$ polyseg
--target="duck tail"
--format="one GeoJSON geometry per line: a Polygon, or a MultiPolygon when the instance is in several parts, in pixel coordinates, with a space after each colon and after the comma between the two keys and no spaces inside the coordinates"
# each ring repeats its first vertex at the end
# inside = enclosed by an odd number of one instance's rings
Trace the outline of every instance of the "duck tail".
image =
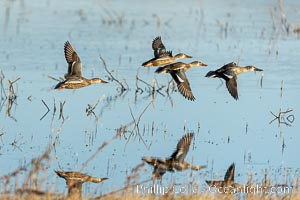
{"type": "Polygon", "coordinates": [[[156,159],[152,157],[142,157],[142,160],[147,163],[149,164],[153,164],[151,165],[155,164],[157,159],[156,159]]]}
{"type": "Polygon", "coordinates": [[[60,82],[53,88],[56,90],[61,90],[65,89],[65,84],[64,86],[65,81],[61,82],[60,82]]]}
{"type": "Polygon", "coordinates": [[[147,67],[149,62],[147,61],[143,63],[142,62],[142,66],[147,67]]]}
{"type": "Polygon", "coordinates": [[[205,77],[212,78],[213,78],[217,77],[217,73],[214,71],[209,71],[206,75],[205,77]]]}

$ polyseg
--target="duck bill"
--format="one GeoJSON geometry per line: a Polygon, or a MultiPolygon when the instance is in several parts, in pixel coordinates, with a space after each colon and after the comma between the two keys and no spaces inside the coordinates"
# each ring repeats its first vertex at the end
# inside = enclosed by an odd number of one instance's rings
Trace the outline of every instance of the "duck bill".
{"type": "Polygon", "coordinates": [[[192,58],[192,56],[186,55],[185,54],[185,58],[192,58]]]}
{"type": "Polygon", "coordinates": [[[255,67],[255,71],[264,71],[262,69],[256,68],[255,67]]]}

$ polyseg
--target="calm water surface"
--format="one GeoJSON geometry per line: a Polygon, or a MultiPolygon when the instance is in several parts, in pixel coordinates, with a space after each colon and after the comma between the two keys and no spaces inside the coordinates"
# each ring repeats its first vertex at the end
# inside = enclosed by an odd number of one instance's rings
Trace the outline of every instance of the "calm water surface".
{"type": "MultiPolygon", "coordinates": [[[[300,2],[296,0],[283,1],[287,20],[291,25],[290,33],[286,33],[281,24],[277,1],[189,1],[189,3],[169,1],[156,1],[144,3],[135,0],[122,2],[97,0],[88,2],[32,0],[0,1],[0,12],[0,54],[2,79],[0,117],[0,176],[7,174],[21,166],[28,166],[33,158],[41,155],[49,145],[53,147],[50,162],[45,165],[47,180],[43,185],[43,189],[61,192],[65,191],[64,181],[56,176],[53,171],[58,169],[67,170],[80,170],[85,161],[106,141],[110,140],[116,133],[116,129],[131,122],[142,114],[139,124],[140,136],[133,125],[128,126],[124,136],[112,141],[89,162],[83,171],[92,175],[111,178],[101,185],[87,184],[86,193],[96,195],[122,187],[134,167],[141,163],[141,156],[169,156],[184,133],[189,132],[197,133],[186,160],[198,164],[207,164],[208,168],[199,172],[166,173],[163,183],[170,183],[175,177],[177,183],[193,182],[203,184],[205,179],[222,178],[227,168],[232,162],[236,163],[237,182],[246,184],[249,174],[256,174],[254,179],[261,180],[265,169],[269,171],[272,181],[282,183],[287,171],[294,175],[299,170],[300,162],[295,155],[299,148],[299,102],[300,80],[299,63],[300,41],[296,34],[292,32],[293,25],[297,25],[300,14],[299,10],[300,2]],[[151,85],[155,79],[159,86],[167,85],[172,76],[165,74],[157,75],[154,68],[146,69],[141,67],[141,63],[153,57],[151,42],[157,35],[161,35],[166,48],[174,53],[183,52],[194,57],[184,62],[199,60],[209,65],[205,68],[194,68],[187,72],[196,101],[192,102],[186,100],[176,91],[167,96],[166,87],[161,90],[162,95],[155,92],[154,102],[143,112],[152,99],[149,89],[144,83],[138,81],[138,85],[145,92],[136,94],[136,76],[151,85]],[[68,39],[75,48],[83,63],[83,73],[87,78],[96,77],[109,78],[98,55],[105,59],[107,66],[116,78],[127,83],[129,90],[125,93],[119,94],[118,84],[114,82],[104,85],[95,85],[77,90],[54,91],[53,87],[58,83],[47,76],[58,78],[66,73],[67,67],[63,52],[63,44],[68,39]],[[224,83],[217,79],[209,79],[204,77],[207,72],[233,60],[241,65],[254,65],[264,69],[263,73],[245,73],[238,77],[240,101],[235,101],[228,93],[224,83]],[[8,91],[8,80],[15,80],[20,78],[13,86],[17,96],[16,103],[11,110],[11,117],[7,116],[5,95],[8,91]],[[278,114],[280,110],[293,109],[280,120],[287,120],[287,116],[294,117],[294,121],[288,126],[275,122],[268,124],[274,118],[270,113],[278,114]],[[87,116],[86,109],[89,105],[94,105],[99,101],[92,114],[87,116]],[[60,102],[65,102],[63,109],[64,120],[59,117],[60,102]],[[47,110],[42,101],[47,104],[51,111],[42,119],[47,110]],[[280,91],[283,82],[282,97],[280,91]]],[[[139,180],[145,180],[151,177],[152,167],[144,166],[139,180]]],[[[22,181],[28,173],[22,173],[17,178],[22,181]]]]}

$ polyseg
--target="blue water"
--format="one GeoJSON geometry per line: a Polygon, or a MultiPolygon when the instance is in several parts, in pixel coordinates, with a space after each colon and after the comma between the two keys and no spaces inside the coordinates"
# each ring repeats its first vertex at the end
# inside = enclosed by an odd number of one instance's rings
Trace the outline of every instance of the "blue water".
{"type": "MultiPolygon", "coordinates": [[[[295,154],[298,150],[299,140],[299,107],[300,73],[298,69],[300,46],[300,39],[292,31],[288,34],[281,27],[277,1],[192,1],[187,2],[161,1],[142,2],[133,0],[124,2],[106,1],[77,2],[71,1],[6,1],[1,1],[0,22],[0,69],[4,75],[3,84],[6,94],[8,81],[22,78],[14,84],[17,100],[11,111],[14,120],[6,114],[7,101],[1,99],[0,120],[0,177],[24,165],[29,165],[32,159],[42,154],[50,144],[55,143],[50,159],[45,168],[47,182],[41,185],[43,189],[61,192],[65,191],[64,181],[56,176],[52,170],[80,170],[83,164],[98,148],[103,142],[108,141],[116,134],[116,129],[131,122],[133,118],[137,119],[152,99],[145,84],[139,81],[138,85],[146,91],[136,96],[136,75],[151,85],[155,79],[159,85],[166,85],[171,78],[168,74],[154,74],[155,68],[145,69],[140,64],[152,57],[151,42],[157,35],[161,35],[166,48],[174,53],[183,52],[194,57],[183,62],[199,60],[209,65],[205,68],[193,68],[187,73],[196,101],[191,102],[183,98],[178,92],[172,92],[169,98],[164,88],[161,91],[163,95],[156,93],[154,101],[140,118],[139,127],[144,144],[133,125],[129,126],[125,135],[110,142],[82,171],[95,176],[111,178],[100,186],[88,183],[84,192],[93,196],[108,192],[123,186],[132,168],[141,163],[141,156],[169,156],[175,148],[178,141],[185,132],[195,132],[195,139],[186,159],[195,164],[208,164],[208,169],[198,172],[188,171],[165,175],[164,183],[169,183],[175,175],[177,184],[192,181],[203,184],[205,179],[222,179],[227,168],[232,162],[236,163],[237,182],[242,184],[247,182],[248,174],[255,174],[257,180],[262,180],[264,168],[269,170],[274,182],[284,181],[285,170],[298,171],[300,163],[295,154]],[[115,81],[105,85],[95,85],[77,90],[57,91],[53,89],[57,82],[47,76],[58,78],[66,73],[67,67],[63,52],[63,45],[67,39],[74,46],[83,63],[83,73],[86,78],[97,77],[107,79],[108,75],[105,71],[99,55],[105,59],[107,66],[116,78],[127,83],[129,89],[125,94],[119,95],[118,85],[115,81]],[[246,73],[239,76],[238,81],[240,99],[236,102],[229,94],[224,83],[217,79],[209,79],[204,77],[207,72],[234,60],[241,65],[254,65],[263,69],[263,73],[246,73]],[[277,114],[281,110],[293,109],[284,118],[292,114],[296,119],[288,126],[281,124],[279,128],[277,121],[269,124],[273,117],[270,112],[277,114]],[[86,114],[87,104],[95,105],[99,99],[99,103],[94,110],[95,116],[86,114]],[[59,119],[59,103],[65,101],[63,112],[65,120],[59,119]],[[42,101],[48,105],[50,112],[41,120],[47,110],[42,101]],[[118,16],[122,16],[122,23],[118,22],[118,16]],[[278,175],[274,170],[279,170],[283,176],[278,175]],[[280,89],[283,80],[282,97],[280,89]],[[54,114],[54,101],[57,110],[54,114]],[[262,88],[260,81],[263,75],[262,88]]],[[[291,27],[297,25],[300,14],[298,10],[300,2],[295,0],[284,1],[284,10],[291,27]]],[[[140,181],[151,177],[152,168],[146,165],[141,173],[140,181]]],[[[17,177],[21,183],[28,174],[24,172],[17,177]]]]}

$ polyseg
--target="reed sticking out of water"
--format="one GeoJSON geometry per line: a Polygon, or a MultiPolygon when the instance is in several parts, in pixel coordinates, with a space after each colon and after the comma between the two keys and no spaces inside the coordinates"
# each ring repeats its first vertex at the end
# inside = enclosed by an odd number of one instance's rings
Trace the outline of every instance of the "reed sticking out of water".
{"type": "Polygon", "coordinates": [[[9,0],[5,2],[6,6],[5,4],[5,14],[3,28],[3,33],[6,33],[9,23],[10,19],[9,21],[11,14],[11,7],[14,7],[11,5],[15,2],[13,0],[9,0]]]}
{"type": "Polygon", "coordinates": [[[171,94],[175,91],[177,87],[175,81],[173,81],[173,79],[169,81],[168,84],[166,91],[167,95],[167,96],[170,101],[171,106],[173,107],[174,105],[173,99],[171,98],[171,94]]]}
{"type": "Polygon", "coordinates": [[[260,88],[264,87],[263,86],[263,82],[264,74],[262,72],[260,80],[260,88]]]}
{"type": "Polygon", "coordinates": [[[117,129],[116,133],[110,140],[106,141],[104,141],[92,155],[84,162],[80,170],[80,172],[84,170],[83,169],[87,166],[89,162],[95,158],[100,152],[103,149],[108,145],[114,141],[114,140],[118,138],[123,134],[124,134],[127,129],[130,125],[132,125],[133,122],[131,122],[125,125],[126,126],[121,126],[121,128],[117,129]]]}
{"type": "Polygon", "coordinates": [[[283,89],[284,81],[282,79],[281,83],[280,92],[280,96],[282,99],[283,93],[283,89]]]}
{"type": "Polygon", "coordinates": [[[123,30],[122,29],[122,27],[124,20],[125,12],[123,11],[116,11],[113,7],[113,6],[108,3],[110,2],[105,2],[105,5],[109,7],[110,8],[105,7],[102,3],[101,5],[100,2],[97,2],[100,7],[101,7],[102,11],[98,13],[100,14],[102,18],[102,22],[103,24],[114,25],[118,25],[119,31],[123,30]],[[105,16],[102,15],[105,14],[105,16]]]}
{"type": "Polygon", "coordinates": [[[287,22],[286,15],[283,8],[282,1],[283,0],[278,0],[278,6],[280,14],[281,26],[286,33],[289,33],[290,27],[290,26],[287,22]]]}
{"type": "Polygon", "coordinates": [[[87,116],[93,115],[95,117],[96,121],[96,123],[99,119],[94,112],[94,110],[101,101],[103,101],[104,97],[104,96],[105,95],[101,96],[98,100],[95,105],[89,104],[87,105],[86,112],[87,116]]]}
{"type": "Polygon", "coordinates": [[[60,107],[59,120],[62,119],[64,122],[63,108],[66,102],[65,101],[61,102],[60,100],[60,107]]]}
{"type": "Polygon", "coordinates": [[[3,81],[5,77],[2,71],[1,70],[0,77],[0,86],[1,90],[0,94],[1,92],[0,107],[0,113],[7,99],[7,96],[5,92],[3,81]]]}
{"type": "Polygon", "coordinates": [[[51,127],[52,125],[54,118],[57,108],[56,107],[55,98],[53,98],[53,110],[51,122],[51,127]]]}
{"type": "Polygon", "coordinates": [[[129,141],[129,138],[132,136],[134,131],[136,130],[137,135],[139,135],[139,137],[147,149],[149,149],[149,145],[148,147],[144,140],[141,134],[140,133],[139,124],[141,119],[143,115],[152,103],[153,103],[154,99],[152,99],[139,116],[137,120],[135,119],[131,109],[130,105],[128,105],[130,110],[131,117],[133,118],[134,126],[135,127],[131,130],[131,134],[129,136],[126,145],[129,141]]]}
{"type": "Polygon", "coordinates": [[[276,119],[278,122],[278,127],[280,127],[280,124],[285,124],[287,126],[291,126],[291,122],[292,124],[294,120],[294,115],[290,115],[286,118],[288,122],[285,121],[285,119],[284,115],[288,113],[293,111],[292,109],[288,109],[285,111],[281,111],[281,107],[278,114],[279,115],[275,115],[271,110],[270,112],[275,118],[269,122],[269,124],[273,123],[276,119]]]}
{"type": "Polygon", "coordinates": [[[39,119],[41,120],[48,114],[50,110],[48,106],[44,101],[45,100],[41,100],[44,105],[47,109],[46,113],[39,119]]]}
{"type": "Polygon", "coordinates": [[[21,137],[17,139],[16,136],[11,144],[10,142],[10,144],[13,148],[13,150],[17,149],[22,152],[21,145],[25,144],[21,142],[20,142],[23,138],[23,136],[21,136],[21,137]]]}
{"type": "Polygon", "coordinates": [[[19,79],[20,81],[20,77],[15,80],[13,81],[8,80],[8,95],[7,95],[8,97],[6,107],[6,115],[15,121],[17,121],[16,118],[11,115],[11,110],[14,104],[15,106],[17,105],[16,100],[17,100],[17,96],[15,92],[13,84],[15,84],[19,79]]]}
{"type": "Polygon", "coordinates": [[[283,156],[284,150],[286,146],[284,139],[283,137],[281,148],[282,147],[281,151],[282,150],[281,152],[283,156]]]}
{"type": "Polygon", "coordinates": [[[141,95],[144,91],[141,87],[139,87],[138,83],[140,82],[146,85],[148,88],[147,90],[145,89],[149,94],[148,96],[152,96],[153,101],[154,100],[155,94],[156,93],[157,93],[163,96],[163,97],[165,96],[161,91],[165,86],[163,85],[159,87],[156,90],[157,82],[155,79],[152,84],[152,85],[148,83],[140,78],[139,79],[138,72],[139,72],[137,69],[136,80],[136,95],[139,91],[141,95]]]}
{"type": "Polygon", "coordinates": [[[103,64],[105,70],[109,75],[110,76],[109,79],[113,81],[116,81],[120,86],[120,92],[121,94],[129,89],[127,84],[126,83],[125,79],[124,82],[125,83],[123,83],[114,77],[110,71],[108,69],[105,61],[100,54],[100,58],[103,64]],[[124,85],[125,84],[127,85],[127,87],[124,85]]]}

